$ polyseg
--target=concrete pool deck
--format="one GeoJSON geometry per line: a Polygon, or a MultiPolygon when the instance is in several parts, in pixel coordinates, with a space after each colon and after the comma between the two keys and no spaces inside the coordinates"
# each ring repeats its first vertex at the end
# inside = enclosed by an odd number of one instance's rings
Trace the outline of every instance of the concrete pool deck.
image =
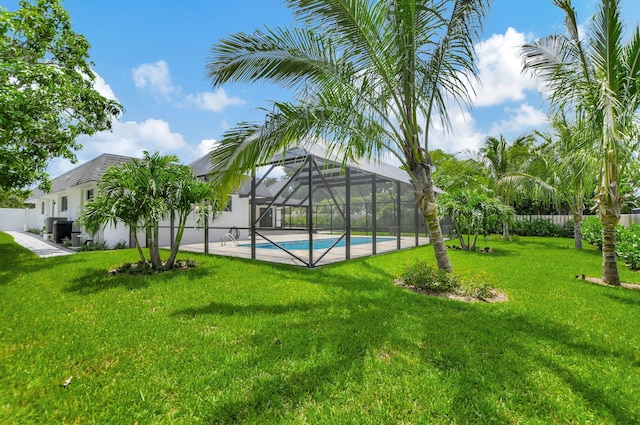
{"type": "MultiPolygon", "coordinates": [[[[271,248],[256,248],[256,260],[285,264],[304,266],[309,262],[309,254],[308,249],[292,250],[290,251],[301,259],[297,259],[283,250],[271,248]]],[[[251,247],[243,244],[250,244],[250,240],[246,239],[238,241],[240,245],[228,241],[224,242],[210,242],[208,248],[209,254],[251,259],[251,247]]],[[[316,249],[313,253],[314,266],[324,265],[346,260],[346,246],[333,248],[323,256],[321,260],[317,261],[328,249],[316,249]]],[[[351,245],[350,253],[351,258],[355,258],[374,255],[371,242],[366,244],[351,245]]],[[[292,241],[305,241],[309,238],[307,234],[288,234],[268,235],[269,239],[275,242],[292,241]]],[[[392,240],[376,243],[376,254],[397,251],[397,240],[394,236],[392,240]]],[[[181,245],[179,251],[205,253],[204,243],[181,245]]],[[[415,236],[400,237],[400,249],[406,249],[415,247],[415,236]]],[[[327,239],[334,239],[341,234],[314,234],[314,240],[327,239]]],[[[420,246],[426,245],[430,242],[428,237],[420,236],[417,241],[420,246]]],[[[269,242],[263,238],[256,237],[256,244],[269,242]]],[[[363,237],[360,235],[355,235],[351,237],[363,237]]]]}

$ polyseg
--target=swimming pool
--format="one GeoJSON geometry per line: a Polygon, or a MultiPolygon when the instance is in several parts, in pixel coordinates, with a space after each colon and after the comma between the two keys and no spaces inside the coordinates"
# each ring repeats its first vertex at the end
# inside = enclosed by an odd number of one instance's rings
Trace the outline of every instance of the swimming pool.
{"type": "MultiPolygon", "coordinates": [[[[287,241],[277,242],[281,247],[287,250],[309,250],[309,240],[298,240],[296,241],[287,241]]],[[[313,239],[313,250],[326,249],[332,246],[339,238],[330,238],[326,239],[313,239]]],[[[358,236],[350,238],[351,245],[371,244],[373,238],[369,237],[356,237],[358,236]]],[[[257,243],[255,248],[272,249],[280,249],[275,245],[268,242],[257,243]]],[[[377,237],[375,242],[387,242],[397,240],[393,237],[377,237]]],[[[342,247],[346,246],[346,238],[344,238],[334,246],[338,247],[342,247]]],[[[245,246],[250,247],[252,244],[240,244],[240,246],[245,246]]]]}

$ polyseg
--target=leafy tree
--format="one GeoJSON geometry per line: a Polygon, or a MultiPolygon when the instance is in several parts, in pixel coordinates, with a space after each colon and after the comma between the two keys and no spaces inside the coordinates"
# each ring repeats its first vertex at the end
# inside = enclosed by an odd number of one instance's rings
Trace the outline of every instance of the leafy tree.
{"type": "Polygon", "coordinates": [[[75,160],[74,150],[82,148],[77,142],[78,136],[111,129],[111,122],[121,111],[121,106],[116,102],[105,98],[93,88],[95,75],[91,68],[88,51],[90,46],[86,39],[72,30],[69,16],[57,0],[36,0],[32,3],[25,0],[20,0],[20,10],[11,12],[0,6],[0,187],[4,190],[24,188],[38,182],[47,187],[46,167],[51,159],[59,157],[75,160]]]}
{"type": "Polygon", "coordinates": [[[615,227],[619,221],[623,202],[621,186],[638,142],[638,110],[640,106],[640,29],[636,26],[627,42],[623,42],[624,25],[622,21],[619,0],[602,0],[590,24],[588,38],[581,39],[575,11],[570,0],[554,0],[555,4],[565,12],[566,34],[549,36],[523,47],[522,54],[525,69],[530,71],[541,84],[542,88],[550,93],[551,113],[570,111],[576,115],[576,121],[586,124],[584,137],[593,142],[592,148],[597,152],[600,164],[599,177],[600,182],[596,203],[603,227],[603,281],[613,285],[620,285],[615,246],[616,242],[615,227]]]}
{"type": "MultiPolygon", "coordinates": [[[[549,199],[553,188],[537,175],[538,168],[536,162],[537,156],[533,154],[533,142],[536,138],[531,134],[526,134],[516,138],[510,144],[503,136],[487,138],[477,154],[477,161],[485,165],[488,176],[488,188],[508,207],[527,197],[534,199],[549,199]]],[[[503,224],[503,235],[505,239],[509,239],[509,224],[506,220],[503,224]]]]}
{"type": "Polygon", "coordinates": [[[469,103],[468,83],[476,71],[473,48],[490,0],[285,0],[304,26],[300,28],[278,28],[231,35],[213,46],[207,69],[214,88],[228,82],[248,82],[267,81],[295,90],[294,102],[274,102],[263,124],[241,123],[223,135],[220,145],[213,153],[212,165],[213,175],[230,187],[246,172],[258,164],[270,161],[274,154],[288,147],[314,142],[318,138],[326,139],[330,150],[350,159],[378,157],[385,153],[395,156],[410,176],[415,192],[415,199],[422,212],[440,270],[453,271],[439,223],[432,178],[432,161],[429,151],[429,136],[433,121],[437,119],[447,128],[451,127],[447,107],[449,98],[464,105],[469,103]]]}
{"type": "Polygon", "coordinates": [[[439,149],[430,152],[434,168],[433,173],[433,181],[435,186],[446,192],[455,192],[461,190],[474,190],[488,187],[488,179],[485,168],[479,163],[470,158],[464,159],[457,158],[456,155],[446,153],[439,149]]]}
{"type": "Polygon", "coordinates": [[[178,223],[174,241],[170,255],[164,266],[168,269],[172,268],[183,236],[187,218],[192,211],[196,211],[200,220],[216,215],[224,206],[210,183],[197,180],[189,166],[174,164],[179,159],[174,156],[162,156],[157,152],[151,155],[145,151],[143,159],[137,159],[108,169],[98,186],[98,190],[93,199],[84,205],[78,221],[90,233],[95,233],[108,224],[124,223],[132,231],[141,262],[150,263],[153,270],[163,266],[159,249],[159,221],[174,217],[178,223]],[[149,244],[149,262],[145,256],[137,236],[138,231],[146,231],[149,244]]]}
{"type": "Polygon", "coordinates": [[[454,222],[456,233],[460,242],[462,249],[475,250],[478,237],[481,233],[486,237],[496,224],[502,222],[507,222],[513,219],[514,213],[512,207],[504,205],[499,200],[477,191],[466,190],[453,193],[447,193],[440,196],[440,215],[451,217],[454,222]],[[466,234],[467,240],[463,239],[466,234]]]}
{"type": "Polygon", "coordinates": [[[30,191],[22,190],[5,190],[0,187],[0,208],[25,208],[25,202],[29,195],[30,191]]]}

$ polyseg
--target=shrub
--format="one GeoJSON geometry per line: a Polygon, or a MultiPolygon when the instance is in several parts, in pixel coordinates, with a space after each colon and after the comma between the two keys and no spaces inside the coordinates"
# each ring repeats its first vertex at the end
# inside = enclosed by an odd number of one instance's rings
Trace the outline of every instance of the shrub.
{"type": "Polygon", "coordinates": [[[400,277],[406,284],[418,288],[443,292],[447,292],[455,290],[456,286],[455,276],[442,270],[429,265],[424,261],[418,261],[411,265],[405,265],[404,270],[400,277]]]}
{"type": "Polygon", "coordinates": [[[636,270],[640,269],[640,225],[634,223],[628,228],[619,225],[616,229],[616,253],[631,269],[636,270]]]}
{"type": "Polygon", "coordinates": [[[79,251],[99,251],[108,250],[109,248],[106,242],[88,242],[88,243],[84,245],[79,248],[79,251]]]}
{"type": "Polygon", "coordinates": [[[572,219],[565,222],[564,225],[560,226],[560,234],[557,236],[569,238],[574,238],[574,219],[573,221],[572,219]]]}
{"type": "Polygon", "coordinates": [[[458,292],[462,295],[482,300],[485,300],[491,297],[494,293],[495,289],[486,277],[482,276],[473,276],[471,277],[460,279],[460,287],[458,292]]]}
{"type": "Polygon", "coordinates": [[[599,218],[596,216],[591,216],[584,219],[581,226],[582,233],[582,237],[584,240],[600,249],[602,248],[602,225],[599,218]]]}
{"type": "Polygon", "coordinates": [[[124,240],[120,240],[119,242],[115,244],[113,249],[116,250],[126,249],[130,247],[128,245],[124,240]]]}
{"type": "Polygon", "coordinates": [[[440,292],[447,292],[478,299],[485,300],[491,297],[495,293],[495,288],[490,284],[489,279],[485,276],[474,276],[462,278],[452,273],[448,273],[429,265],[423,261],[418,261],[412,264],[404,266],[404,270],[399,277],[404,283],[419,289],[440,292]]]}
{"type": "MultiPolygon", "coordinates": [[[[510,231],[521,236],[533,236],[554,237],[565,236],[564,227],[556,224],[544,218],[540,218],[529,221],[527,220],[518,221],[513,224],[510,231]]],[[[573,230],[571,227],[571,231],[568,237],[573,237],[573,230]]]]}

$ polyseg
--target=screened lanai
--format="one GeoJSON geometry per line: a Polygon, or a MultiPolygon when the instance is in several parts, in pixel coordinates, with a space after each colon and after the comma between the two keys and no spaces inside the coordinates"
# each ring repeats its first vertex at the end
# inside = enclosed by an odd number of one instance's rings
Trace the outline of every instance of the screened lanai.
{"type": "Polygon", "coordinates": [[[224,245],[227,250],[248,249],[250,258],[270,261],[289,262],[310,267],[342,260],[412,247],[428,243],[425,227],[416,205],[408,175],[401,169],[381,162],[364,160],[358,162],[344,161],[331,153],[320,143],[304,148],[293,148],[275,156],[270,163],[258,167],[250,179],[250,189],[241,196],[249,197],[248,241],[239,241],[237,246],[224,245]],[[266,186],[272,196],[264,196],[266,186]]]}

